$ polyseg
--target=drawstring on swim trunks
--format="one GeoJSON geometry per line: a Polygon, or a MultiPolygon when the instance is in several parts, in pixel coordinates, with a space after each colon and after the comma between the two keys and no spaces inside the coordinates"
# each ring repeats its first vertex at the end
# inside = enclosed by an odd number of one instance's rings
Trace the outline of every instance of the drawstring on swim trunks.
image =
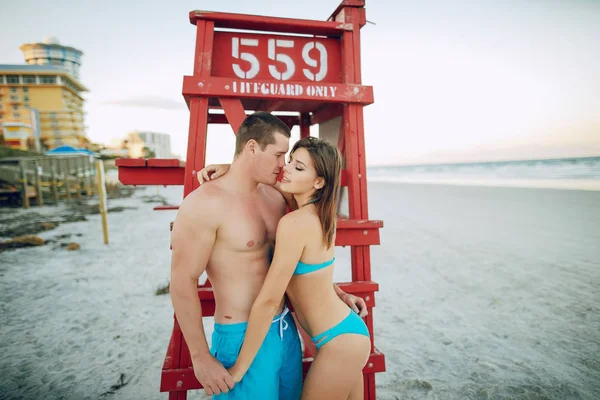
{"type": "Polygon", "coordinates": [[[283,331],[288,329],[289,324],[284,319],[286,315],[290,312],[287,306],[285,306],[284,309],[278,318],[274,319],[272,323],[280,322],[279,323],[280,337],[283,342],[283,331]]]}

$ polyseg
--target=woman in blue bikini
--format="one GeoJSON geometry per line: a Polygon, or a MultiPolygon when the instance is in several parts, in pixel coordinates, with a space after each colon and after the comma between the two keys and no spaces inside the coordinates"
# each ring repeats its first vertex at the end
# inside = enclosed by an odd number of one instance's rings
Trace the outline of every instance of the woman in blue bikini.
{"type": "MultiPolygon", "coordinates": [[[[285,166],[283,180],[277,186],[293,209],[280,220],[277,229],[274,256],[267,276],[260,293],[252,307],[244,340],[235,364],[229,371],[236,382],[241,381],[245,373],[252,363],[270,327],[282,298],[286,292],[301,326],[311,337],[317,348],[317,353],[304,382],[302,399],[363,399],[363,379],[362,370],[368,359],[371,347],[368,330],[361,317],[351,310],[336,294],[332,279],[334,261],[336,212],[342,166],[341,157],[337,149],[328,142],[312,137],[300,140],[292,147],[289,163],[285,166]]],[[[220,169],[218,175],[223,175],[225,166],[207,166],[201,173],[206,178],[213,171],[220,169]]]]}

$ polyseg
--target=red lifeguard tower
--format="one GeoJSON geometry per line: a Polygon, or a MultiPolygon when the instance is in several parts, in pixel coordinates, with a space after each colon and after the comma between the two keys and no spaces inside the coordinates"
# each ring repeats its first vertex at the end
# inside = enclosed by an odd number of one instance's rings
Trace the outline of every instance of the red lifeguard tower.
{"type": "MultiPolygon", "coordinates": [[[[301,137],[309,136],[310,125],[319,124],[319,136],[336,144],[344,157],[345,166],[342,177],[342,189],[347,196],[349,216],[338,219],[336,246],[351,246],[352,282],[338,284],[344,291],[364,298],[370,312],[365,320],[371,335],[372,353],[364,370],[366,399],[375,399],[375,373],[385,371],[385,358],[374,345],[373,308],[378,284],[371,281],[370,245],[380,245],[379,230],[384,223],[368,219],[367,188],[363,118],[363,107],[374,102],[372,87],[361,85],[360,50],[360,30],[366,23],[365,0],[344,0],[326,21],[318,21],[199,11],[190,12],[190,22],[197,27],[193,75],[183,77],[183,94],[190,111],[190,121],[186,163],[183,167],[177,159],[117,159],[120,181],[126,185],[184,185],[184,198],[199,185],[195,174],[205,166],[207,124],[230,124],[235,133],[249,110],[284,112],[279,116],[290,128],[299,125],[301,137]]],[[[201,388],[193,372],[189,351],[176,319],[162,369],[160,391],[169,393],[169,400],[186,400],[187,391],[201,388]]],[[[214,316],[214,299],[210,282],[197,288],[204,316],[214,316]]],[[[304,344],[304,369],[306,374],[316,350],[310,338],[301,330],[304,344]]],[[[176,209],[178,206],[161,206],[154,209],[176,209]]]]}

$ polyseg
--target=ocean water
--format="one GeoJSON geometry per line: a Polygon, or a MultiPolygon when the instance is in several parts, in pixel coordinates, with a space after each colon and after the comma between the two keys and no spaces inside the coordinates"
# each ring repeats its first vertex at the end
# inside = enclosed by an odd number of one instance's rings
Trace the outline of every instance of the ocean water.
{"type": "Polygon", "coordinates": [[[537,187],[554,188],[600,190],[600,157],[588,157],[586,158],[576,158],[537,160],[505,161],[468,163],[380,166],[367,167],[368,180],[384,182],[401,182],[442,183],[472,185],[537,187]]]}

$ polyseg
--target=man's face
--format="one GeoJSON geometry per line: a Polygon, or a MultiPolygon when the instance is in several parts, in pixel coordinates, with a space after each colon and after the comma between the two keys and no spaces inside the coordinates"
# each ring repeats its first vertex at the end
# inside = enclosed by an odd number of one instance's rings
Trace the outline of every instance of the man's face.
{"type": "Polygon", "coordinates": [[[289,138],[280,133],[274,133],[275,143],[267,145],[263,152],[258,145],[255,157],[255,179],[262,184],[274,185],[285,164],[285,156],[289,149],[289,138]]]}

